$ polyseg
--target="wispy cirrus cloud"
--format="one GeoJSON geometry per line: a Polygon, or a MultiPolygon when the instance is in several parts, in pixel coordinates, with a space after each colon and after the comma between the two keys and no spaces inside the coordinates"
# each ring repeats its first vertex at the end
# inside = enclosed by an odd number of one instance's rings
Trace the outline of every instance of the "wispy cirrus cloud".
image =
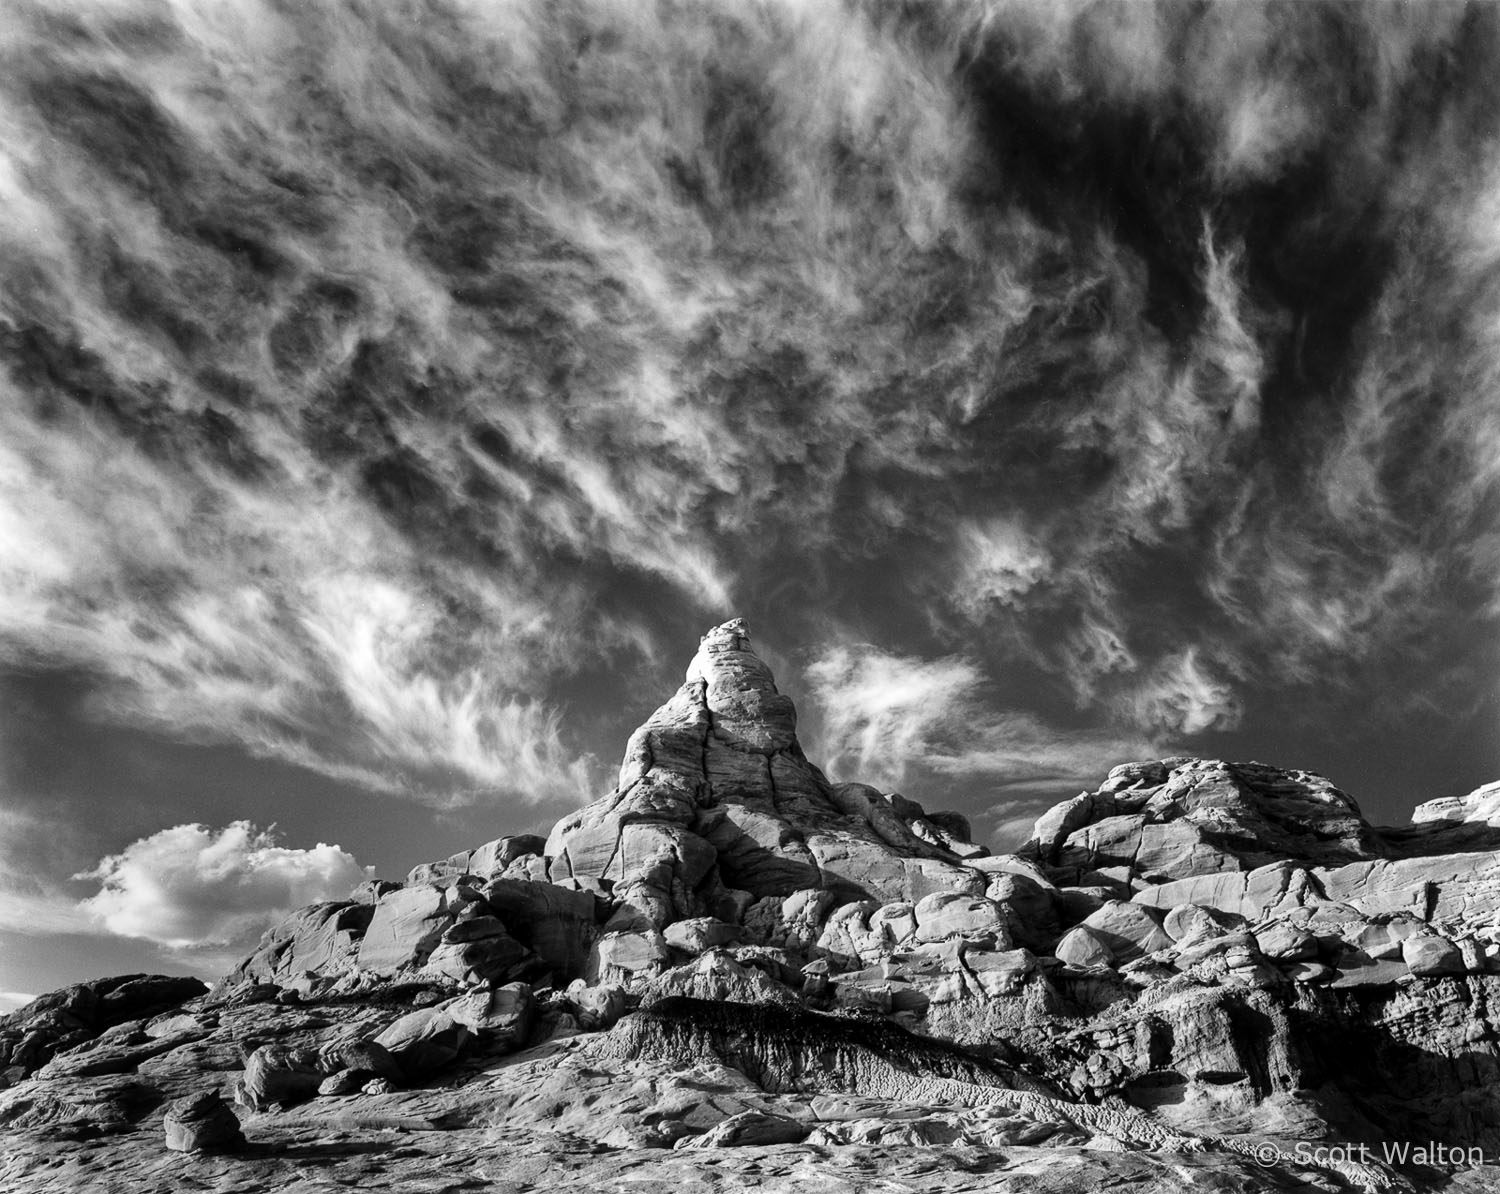
{"type": "Polygon", "coordinates": [[[1409,659],[1412,634],[1496,618],[1500,260],[1494,71],[1500,20],[1486,7],[1022,4],[913,10],[804,4],[383,6],[376,10],[183,0],[168,6],[21,3],[0,42],[0,239],[10,264],[0,291],[0,659],[93,674],[99,713],[196,740],[226,741],[428,803],[577,800],[597,789],[590,753],[614,748],[568,728],[564,691],[593,665],[628,687],[676,667],[643,656],[747,605],[761,605],[793,643],[824,651],[821,683],[863,701],[833,737],[840,759],[889,776],[924,751],[934,774],[1066,772],[1087,754],[1252,723],[1265,693],[1353,684],[1359,668],[1409,659]],[[821,626],[882,623],[926,626],[943,645],[926,660],[893,635],[884,663],[818,637],[821,626]],[[1018,666],[1046,693],[1034,710],[985,686],[1018,666]],[[1059,698],[1077,705],[1076,732],[1038,711],[1059,698]]]}
{"type": "Polygon", "coordinates": [[[1203,659],[1197,647],[1189,646],[1158,665],[1121,698],[1129,721],[1167,735],[1197,735],[1214,730],[1235,728],[1239,723],[1242,711],[1230,678],[1203,659]]]}
{"type": "Polygon", "coordinates": [[[973,661],[957,656],[929,659],[887,652],[867,643],[831,647],[805,669],[817,721],[817,738],[831,774],[840,779],[855,779],[894,788],[919,775],[986,781],[990,789],[1003,789],[1011,800],[1039,790],[1051,795],[1082,784],[1090,786],[1120,759],[1152,756],[1159,749],[1149,739],[1121,734],[1068,732],[1049,726],[1030,713],[998,709],[983,669],[973,661]]]}

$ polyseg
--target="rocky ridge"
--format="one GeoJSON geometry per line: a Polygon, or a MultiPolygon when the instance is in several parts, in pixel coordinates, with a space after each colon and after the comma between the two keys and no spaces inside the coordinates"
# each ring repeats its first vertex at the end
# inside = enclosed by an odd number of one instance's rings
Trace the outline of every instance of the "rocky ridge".
{"type": "Polygon", "coordinates": [[[706,1189],[854,1189],[879,1177],[888,1189],[1082,1189],[1125,1182],[1136,1190],[1492,1189],[1500,1171],[1474,1162],[1500,1152],[1500,1037],[1491,1008],[1500,992],[1500,788],[1419,806],[1409,828],[1373,828],[1350,797],[1318,774],[1186,757],[1128,764],[1039,819],[1024,849],[1001,856],[971,842],[967,822],[860,783],[830,783],[797,744],[794,710],[736,620],[706,634],[679,690],[631,737],[614,791],[538,836],[504,837],[288,917],[216,987],[138,975],[53,992],[0,1022],[0,1189],[13,1190],[294,1187],[306,1162],[337,1183],[406,1190],[612,1188],[626,1177],[706,1189]],[[1393,1140],[1465,1150],[1436,1164],[1388,1164],[1381,1148],[1393,1140]]]}

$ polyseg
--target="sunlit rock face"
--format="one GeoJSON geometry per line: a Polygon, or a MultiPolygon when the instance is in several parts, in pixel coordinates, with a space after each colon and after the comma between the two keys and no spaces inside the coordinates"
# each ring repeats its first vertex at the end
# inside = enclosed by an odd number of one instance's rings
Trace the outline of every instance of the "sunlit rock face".
{"type": "Polygon", "coordinates": [[[1240,1191],[1418,1189],[1436,1174],[1344,1158],[1314,1163],[1296,1152],[1299,1140],[1429,1138],[1487,1151],[1500,1148],[1500,1027],[1487,1010],[1500,999],[1500,852],[1468,849],[1489,827],[1490,789],[1423,807],[1408,829],[1372,828],[1350,797],[1318,774],[1182,757],[1119,765],[1100,785],[1045,813],[1021,853],[996,855],[965,839],[963,821],[862,783],[831,784],[799,747],[795,713],[737,619],[707,632],[680,688],[631,736],[616,788],[539,836],[504,837],[413,868],[405,883],[366,880],[345,900],[308,906],[285,919],[211,992],[188,980],[134,977],[60,991],[0,1021],[0,1176],[17,1192],[52,1190],[100,1158],[147,1184],[172,1165],[216,1181],[235,1166],[244,1182],[276,1183],[303,1139],[337,1140],[345,1178],[381,1130],[418,1128],[423,1143],[381,1165],[392,1189],[418,1181],[434,1159],[563,1180],[535,1155],[566,1156],[607,1184],[617,1157],[651,1149],[653,1181],[689,1180],[712,1151],[731,1189],[758,1188],[768,1160],[791,1167],[847,1149],[911,1191],[958,1163],[1077,1194],[1117,1181],[1164,1193],[1202,1177],[1240,1191]]]}
{"type": "Polygon", "coordinates": [[[554,878],[588,878],[611,882],[613,892],[661,928],[681,917],[729,912],[755,901],[813,887],[876,902],[919,898],[932,890],[982,890],[983,884],[960,864],[947,832],[926,821],[922,809],[860,785],[832,785],[805,757],[797,740],[795,709],[752,648],[744,621],[736,619],[705,634],[681,689],[631,737],[615,792],[555,826],[545,849],[554,878]]]}
{"type": "Polygon", "coordinates": [[[1322,776],[1261,765],[1183,758],[1118,766],[1095,793],[1084,794],[1050,811],[1034,826],[1029,848],[1051,865],[1121,868],[1127,877],[1149,881],[1243,869],[1283,859],[1325,864],[1374,858],[1384,853],[1378,835],[1364,820],[1356,803],[1322,776]]]}

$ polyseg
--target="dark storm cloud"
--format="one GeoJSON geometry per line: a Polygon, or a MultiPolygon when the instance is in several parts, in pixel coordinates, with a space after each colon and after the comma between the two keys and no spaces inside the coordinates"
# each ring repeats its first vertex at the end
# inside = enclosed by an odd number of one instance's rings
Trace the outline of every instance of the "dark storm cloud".
{"type": "Polygon", "coordinates": [[[869,660],[948,670],[951,710],[988,691],[998,704],[978,741],[938,749],[951,774],[1072,775],[1109,742],[1155,744],[1237,724],[1254,692],[1315,677],[1329,683],[1455,619],[1494,629],[1500,421],[1496,405],[1500,166],[1495,150],[1497,12],[1487,5],[987,4],[245,3],[22,6],[0,42],[0,359],[0,640],[11,659],[92,670],[104,713],[246,747],[434,801],[584,796],[594,775],[560,720],[559,685],[597,658],[625,672],[751,602],[772,615],[783,647],[809,646],[829,749],[862,762],[869,660]],[[1032,703],[1077,711],[1080,733],[1048,728],[1032,703]]]}

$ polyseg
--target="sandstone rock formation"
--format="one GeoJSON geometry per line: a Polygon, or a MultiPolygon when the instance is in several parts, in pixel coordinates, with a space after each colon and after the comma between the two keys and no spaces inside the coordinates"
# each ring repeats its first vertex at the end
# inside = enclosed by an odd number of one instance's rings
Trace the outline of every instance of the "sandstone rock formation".
{"type": "Polygon", "coordinates": [[[205,1090],[175,1101],[167,1107],[163,1119],[166,1148],[179,1152],[234,1151],[244,1147],[245,1141],[237,1117],[214,1090],[205,1090]]]}
{"type": "Polygon", "coordinates": [[[1021,852],[996,856],[970,840],[965,820],[859,783],[831,783],[801,752],[794,711],[736,620],[706,634],[681,687],[631,738],[615,789],[540,837],[504,837],[291,915],[216,986],[141,975],[66,988],[0,1022],[0,1190],[101,1189],[260,1189],[285,1184],[310,1149],[341,1183],[377,1189],[616,1188],[622,1180],[710,1189],[957,1189],[1290,1190],[1496,1188],[1500,1170],[1462,1161],[1385,1164],[1382,1142],[1433,1142],[1500,1155],[1500,1024],[1500,812],[1496,787],[1421,806],[1410,828],[1373,828],[1348,795],[1314,773],[1183,757],[1128,764],[1040,818],[1021,852]]]}

